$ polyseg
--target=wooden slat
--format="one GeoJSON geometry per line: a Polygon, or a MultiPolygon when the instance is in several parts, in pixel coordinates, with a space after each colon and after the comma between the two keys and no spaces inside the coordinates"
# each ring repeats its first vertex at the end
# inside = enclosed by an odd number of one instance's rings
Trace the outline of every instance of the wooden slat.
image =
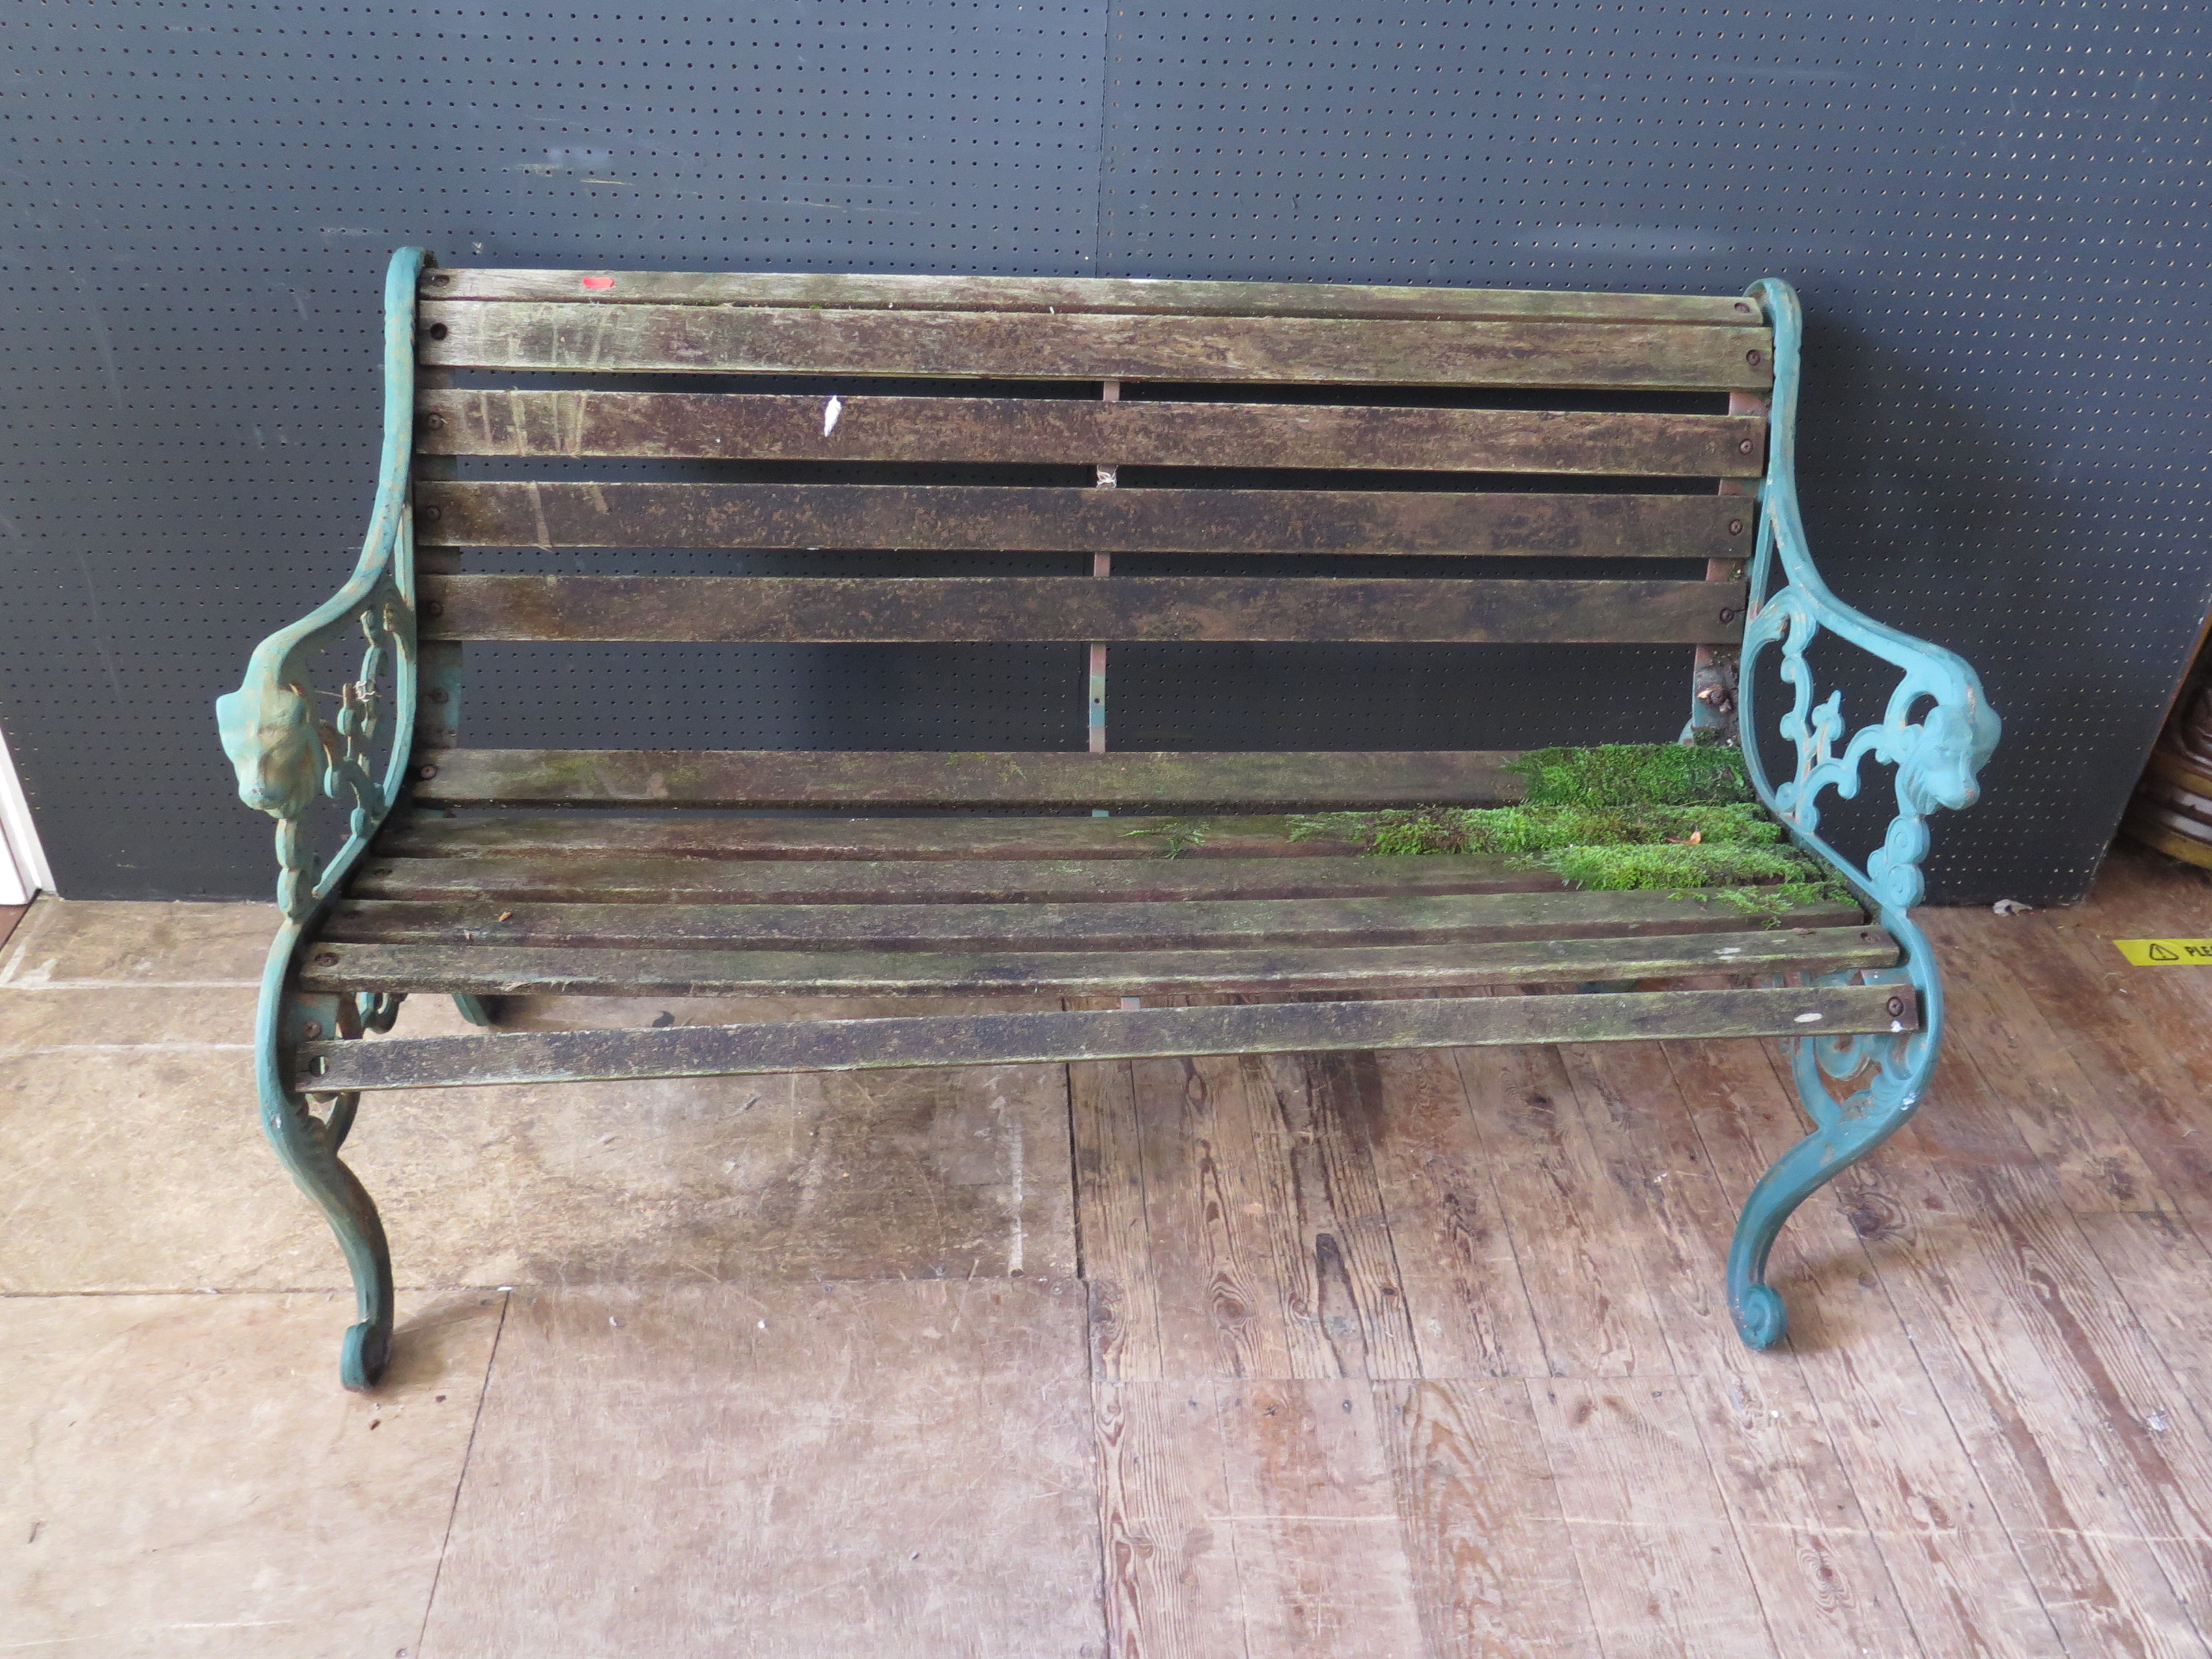
{"type": "Polygon", "coordinates": [[[297,1085],[319,1091],[973,1064],[1024,1064],[1153,1056],[1472,1046],[1910,1030],[1916,1017],[1909,1000],[1893,1015],[1897,993],[1879,986],[1285,1004],[915,1018],[311,1042],[297,1051],[297,1085]]]}
{"type": "Polygon", "coordinates": [[[457,805],[608,805],[778,809],[878,807],[1302,808],[1434,805],[1493,805],[1521,799],[1526,782],[1504,768],[1517,750],[1152,752],[715,751],[457,749],[422,752],[412,788],[420,803],[457,805]]]}
{"type": "Polygon", "coordinates": [[[1559,890],[1559,878],[1492,856],[1186,859],[1157,857],[1138,860],[859,860],[538,858],[371,859],[358,869],[347,890],[356,899],[435,900],[451,898],[617,903],[1011,902],[1162,902],[1191,899],[1267,899],[1559,890]]]}
{"type": "Polygon", "coordinates": [[[1619,387],[1755,391],[1771,385],[1771,337],[1766,329],[1576,321],[1419,321],[1231,316],[1059,314],[430,301],[419,307],[419,361],[428,366],[609,373],[811,374],[1043,380],[1619,387]]]}
{"type": "Polygon", "coordinates": [[[445,811],[395,812],[372,849],[374,856],[438,859],[556,857],[933,861],[945,860],[1159,860],[1172,854],[1176,860],[1334,858],[1358,849],[1347,840],[1324,836],[1294,840],[1287,817],[1224,816],[1198,820],[1146,816],[1034,817],[948,816],[906,818],[743,817],[684,814],[632,817],[598,812],[573,816],[517,812],[459,818],[445,811]]]}
{"type": "Polygon", "coordinates": [[[1627,642],[1723,643],[1741,639],[1745,584],[1679,581],[1118,577],[796,578],[757,576],[478,575],[423,577],[422,633],[426,639],[841,643],[1062,641],[1627,642]]]}
{"type": "Polygon", "coordinates": [[[1475,984],[1550,983],[1887,967],[1898,959],[1896,945],[1877,928],[1849,927],[1650,937],[1261,951],[1002,952],[985,954],[605,950],[467,945],[319,945],[305,957],[301,988],[318,993],[399,990],[481,994],[641,996],[789,996],[972,995],[1045,993],[1078,997],[1440,989],[1475,984]]]}
{"type": "MultiPolygon", "coordinates": [[[[760,950],[848,948],[882,951],[1226,949],[1339,941],[1368,945],[1741,930],[1746,917],[1717,894],[1565,890],[1388,897],[1062,903],[659,904],[543,903],[526,902],[345,900],[323,922],[322,938],[351,943],[760,950]]],[[[1794,926],[1845,926],[1862,921],[1855,907],[1822,902],[1786,913],[1794,926]]]]}
{"type": "Polygon", "coordinates": [[[420,482],[416,489],[417,535],[425,546],[836,548],[952,550],[1404,554],[1692,558],[1746,557],[1753,540],[1750,504],[1717,496],[1498,492],[1065,489],[1006,486],[475,482],[420,482]]]}
{"type": "Polygon", "coordinates": [[[455,268],[426,271],[419,290],[425,300],[586,301],[595,304],[653,304],[1097,313],[1154,313],[1482,319],[1540,319],[1759,326],[1762,321],[1755,303],[1735,296],[1615,294],[1544,290],[1127,278],[1026,277],[741,272],[712,273],[455,268]]]}
{"type": "Polygon", "coordinates": [[[1764,420],[1731,416],[1326,405],[871,396],[841,397],[833,412],[827,395],[738,394],[440,389],[419,396],[417,453],[531,457],[635,456],[747,459],[1329,468],[1730,477],[1760,477],[1765,444],[1764,420]]]}

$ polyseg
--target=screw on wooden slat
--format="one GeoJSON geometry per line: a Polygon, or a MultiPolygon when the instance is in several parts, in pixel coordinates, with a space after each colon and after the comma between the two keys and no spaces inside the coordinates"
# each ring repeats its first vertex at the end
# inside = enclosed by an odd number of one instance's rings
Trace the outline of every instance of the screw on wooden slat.
{"type": "MultiPolygon", "coordinates": [[[[1754,348],[1746,353],[1746,360],[1748,364],[1757,366],[1763,361],[1762,353],[1754,348]]],[[[433,328],[434,337],[443,337],[441,331],[442,325],[433,328]]]]}
{"type": "Polygon", "coordinates": [[[1887,1001],[1887,1011],[1893,1018],[1900,1017],[1905,1009],[1902,998],[1893,997],[1887,1001]]]}
{"type": "Polygon", "coordinates": [[[1727,526],[1728,532],[1730,535],[1735,535],[1742,533],[1743,528],[1743,521],[1740,519],[1729,520],[1727,526]]]}
{"type": "MultiPolygon", "coordinates": [[[[437,271],[429,274],[427,279],[429,283],[434,285],[445,285],[450,283],[450,273],[437,271]]],[[[1747,307],[1738,307],[1742,309],[1747,307]]]]}
{"type": "Polygon", "coordinates": [[[424,430],[437,431],[443,430],[447,423],[445,416],[441,413],[431,412],[423,416],[421,423],[424,430]]]}
{"type": "Polygon", "coordinates": [[[327,967],[336,965],[339,959],[336,952],[324,951],[317,954],[313,959],[316,965],[327,967]]]}
{"type": "Polygon", "coordinates": [[[1723,623],[1730,623],[1735,618],[1736,612],[1731,608],[1723,608],[1718,611],[1718,621],[1723,623]]]}
{"type": "MultiPolygon", "coordinates": [[[[1747,313],[1752,309],[1748,302],[1740,301],[1735,303],[1735,310],[1740,313],[1747,313]]],[[[433,280],[443,280],[441,277],[433,280]]]]}
{"type": "Polygon", "coordinates": [[[424,617],[435,617],[442,615],[443,608],[442,602],[436,600],[427,600],[422,604],[422,610],[424,617]]]}
{"type": "Polygon", "coordinates": [[[318,1039],[323,1036],[324,1029],[320,1023],[316,1021],[307,1021],[302,1026],[302,1036],[309,1040],[318,1039]]]}
{"type": "Polygon", "coordinates": [[[1740,441],[1738,446],[1739,453],[1748,455],[1753,453],[1754,447],[1753,440],[1746,439],[1740,441]]]}
{"type": "MultiPolygon", "coordinates": [[[[441,341],[447,337],[449,331],[448,326],[442,323],[435,323],[429,325],[426,331],[430,339],[441,341]]],[[[1751,359],[1754,362],[1758,361],[1757,353],[1753,353],[1751,359]]]]}
{"type": "Polygon", "coordinates": [[[416,774],[418,778],[427,780],[434,778],[437,775],[438,769],[434,764],[427,764],[417,767],[416,774]]]}
{"type": "Polygon", "coordinates": [[[442,518],[442,508],[435,504],[418,506],[416,510],[417,519],[424,522],[435,523],[442,518]]]}

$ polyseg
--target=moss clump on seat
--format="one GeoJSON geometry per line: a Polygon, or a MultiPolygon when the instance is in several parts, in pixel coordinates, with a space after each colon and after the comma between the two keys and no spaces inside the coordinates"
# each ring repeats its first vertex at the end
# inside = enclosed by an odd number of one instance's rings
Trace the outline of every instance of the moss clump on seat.
{"type": "Polygon", "coordinates": [[[1559,747],[1527,751],[1506,767],[1528,781],[1524,806],[1650,807],[1753,802],[1755,799],[1744,769],[1741,751],[1731,744],[1607,744],[1584,748],[1559,747]]]}
{"type": "Polygon", "coordinates": [[[1530,780],[1529,797],[1521,805],[1488,810],[1442,807],[1316,814],[1292,819],[1292,839],[1326,836],[1358,842],[1368,854],[1386,855],[1486,854],[1504,856],[1522,867],[1545,869],[1578,886],[1599,890],[1714,890],[1741,910],[1772,918],[1804,902],[1850,898],[1820,864],[1785,842],[1782,826],[1753,799],[1739,753],[1732,748],[1653,744],[1544,750],[1524,755],[1512,767],[1530,780]]]}

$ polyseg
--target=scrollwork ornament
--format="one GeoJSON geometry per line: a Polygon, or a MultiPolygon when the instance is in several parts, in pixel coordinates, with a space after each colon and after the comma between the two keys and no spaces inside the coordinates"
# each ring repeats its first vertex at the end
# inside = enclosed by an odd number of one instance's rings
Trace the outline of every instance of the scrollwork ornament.
{"type": "Polygon", "coordinates": [[[1792,748],[1795,766],[1788,778],[1770,780],[1754,734],[1741,742],[1746,768],[1756,793],[1805,848],[1820,856],[1855,887],[1903,951],[1898,967],[1816,976],[1818,985],[1888,984],[1899,988],[1899,1018],[1893,1031],[1784,1039],[1796,1084],[1814,1131],[1776,1162],[1747,1200],[1730,1252],[1729,1297],[1740,1334],[1753,1347],[1768,1347],[1784,1334],[1787,1317],[1779,1296],[1763,1282],[1769,1252],[1784,1221],[1808,1195],[1888,1139],[1917,1108],[1935,1066],[1944,1022],[1941,980],[1929,944],[1908,914],[1924,895],[1929,813],[1970,805],[1979,795],[1978,772],[1993,751],[2002,728],[1972,667],[1954,653],[1875,622],[1834,597],[1811,559],[1796,494],[1794,453],[1803,324],[1796,297],[1787,283],[1769,278],[1751,288],[1774,328],[1775,386],[1737,699],[1742,732],[1759,732],[1756,668],[1769,652],[1790,701],[1773,728],[1792,748]],[[1840,691],[1820,695],[1808,653],[1824,631],[1894,666],[1899,673],[1880,720],[1850,732],[1840,691]],[[1896,811],[1880,844],[1861,866],[1850,860],[1820,834],[1822,798],[1856,799],[1868,761],[1893,767],[1896,811]]]}

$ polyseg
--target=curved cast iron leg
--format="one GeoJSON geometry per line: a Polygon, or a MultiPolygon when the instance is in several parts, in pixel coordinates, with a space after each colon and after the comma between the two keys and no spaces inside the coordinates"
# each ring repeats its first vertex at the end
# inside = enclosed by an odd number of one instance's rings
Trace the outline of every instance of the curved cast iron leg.
{"type": "Polygon", "coordinates": [[[341,1360],[341,1378],[345,1388],[358,1391],[372,1388],[382,1376],[389,1358],[394,1307],[393,1280],[387,1241],[374,1205],[356,1176],[337,1156],[331,1128],[313,1117],[303,1099],[264,1088],[260,1116],[264,1132],[297,1185],[323,1212],[343,1252],[355,1284],[357,1321],[345,1334],[341,1360]]]}
{"type": "Polygon", "coordinates": [[[1782,1297],[1764,1281],[1770,1252],[1784,1224],[1808,1196],[1877,1148],[1910,1118],[1918,1101],[1926,1066],[1914,1063],[1897,1071],[1877,1058],[1873,1081],[1839,1105],[1826,1089],[1812,1042],[1803,1042],[1795,1058],[1796,1082],[1805,1108],[1820,1127],[1783,1155],[1758,1182],[1744,1205],[1732,1242],[1727,1271],[1729,1303],[1740,1335],[1753,1349],[1770,1348],[1787,1334],[1787,1310],[1782,1297]]]}
{"type": "Polygon", "coordinates": [[[460,1016],[468,1023],[477,1027],[489,1029],[494,1027],[495,1020],[487,1002],[478,996],[466,994],[453,994],[453,1000],[460,1016]]]}
{"type": "Polygon", "coordinates": [[[348,1389],[366,1390],[380,1380],[389,1358],[394,1313],[394,1292],[388,1243],[374,1202],[337,1153],[352,1124],[356,1097],[337,1096],[325,1121],[315,1118],[305,1097],[289,1087],[287,1061],[291,1047],[304,1038],[331,1034],[358,1037],[362,1030],[358,1005],[350,998],[301,995],[289,983],[292,955],[301,935],[301,923],[286,921],[270,948],[256,1020],[255,1055],[260,1120],[265,1134],[297,1185],[321,1209],[345,1255],[356,1294],[356,1322],[346,1333],[342,1351],[340,1379],[348,1389]]]}

